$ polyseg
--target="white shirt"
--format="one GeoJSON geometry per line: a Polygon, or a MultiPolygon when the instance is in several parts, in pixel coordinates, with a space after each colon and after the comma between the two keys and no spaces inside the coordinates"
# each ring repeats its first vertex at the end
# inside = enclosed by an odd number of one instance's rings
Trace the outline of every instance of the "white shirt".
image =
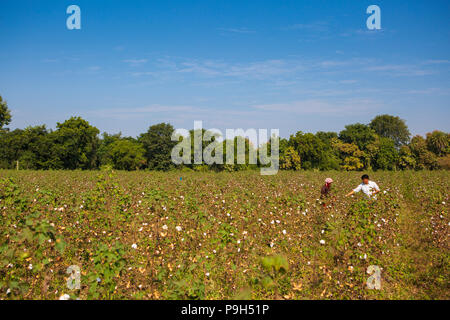
{"type": "Polygon", "coordinates": [[[370,198],[374,192],[374,190],[376,191],[380,191],[380,189],[376,183],[372,181],[369,181],[368,184],[361,183],[357,188],[353,190],[356,193],[363,191],[364,194],[366,194],[366,196],[370,198]]]}

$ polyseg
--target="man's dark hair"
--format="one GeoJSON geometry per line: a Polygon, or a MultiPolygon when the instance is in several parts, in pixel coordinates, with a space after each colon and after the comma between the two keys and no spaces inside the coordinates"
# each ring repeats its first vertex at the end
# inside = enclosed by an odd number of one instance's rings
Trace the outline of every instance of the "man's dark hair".
{"type": "Polygon", "coordinates": [[[369,179],[369,176],[366,174],[364,174],[361,178],[362,180],[369,179]]]}

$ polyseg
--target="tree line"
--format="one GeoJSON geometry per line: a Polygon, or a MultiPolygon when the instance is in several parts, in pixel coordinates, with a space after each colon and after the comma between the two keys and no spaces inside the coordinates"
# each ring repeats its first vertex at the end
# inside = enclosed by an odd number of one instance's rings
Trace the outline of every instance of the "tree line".
{"type": "MultiPolygon", "coordinates": [[[[13,119],[6,103],[0,95],[0,168],[5,169],[16,168],[42,170],[76,169],[91,170],[108,167],[118,170],[165,170],[180,169],[203,171],[235,171],[259,168],[260,164],[186,165],[176,166],[171,160],[171,151],[177,143],[171,139],[174,129],[169,123],[162,123],[150,126],[147,131],[136,138],[113,134],[103,133],[80,117],[73,117],[57,125],[55,130],[50,130],[44,125],[11,130],[6,127],[13,119]]],[[[301,130],[287,139],[281,138],[279,144],[279,164],[281,170],[345,170],[349,171],[362,170],[433,170],[450,168],[450,134],[436,130],[423,136],[417,135],[412,138],[405,121],[396,116],[380,115],[367,124],[360,123],[348,125],[340,133],[332,132],[303,133],[301,130]]],[[[244,140],[246,156],[254,146],[246,137],[234,137],[235,157],[237,157],[239,140],[244,140]]],[[[194,136],[194,130],[189,133],[194,136]]]]}

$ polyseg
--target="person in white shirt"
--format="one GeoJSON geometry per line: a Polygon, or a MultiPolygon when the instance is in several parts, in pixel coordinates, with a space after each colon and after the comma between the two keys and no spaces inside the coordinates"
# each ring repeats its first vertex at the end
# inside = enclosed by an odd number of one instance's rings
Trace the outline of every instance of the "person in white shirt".
{"type": "Polygon", "coordinates": [[[352,195],[361,191],[369,198],[374,198],[376,199],[375,195],[380,192],[380,188],[378,186],[375,182],[369,180],[369,176],[366,174],[362,176],[362,183],[348,194],[347,193],[347,197],[352,195]]]}

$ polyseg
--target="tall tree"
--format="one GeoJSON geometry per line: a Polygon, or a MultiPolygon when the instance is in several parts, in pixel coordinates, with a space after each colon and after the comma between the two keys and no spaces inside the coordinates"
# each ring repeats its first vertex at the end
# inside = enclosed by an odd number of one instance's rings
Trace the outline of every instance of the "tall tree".
{"type": "Polygon", "coordinates": [[[57,123],[57,130],[52,133],[55,144],[55,155],[60,161],[64,169],[91,169],[95,168],[97,163],[96,159],[98,146],[99,146],[98,129],[92,126],[85,120],[79,117],[73,117],[62,123],[57,123]]]}
{"type": "Polygon", "coordinates": [[[339,139],[346,143],[352,144],[356,144],[361,151],[365,151],[367,146],[371,143],[375,141],[376,137],[375,131],[368,126],[363,124],[359,123],[345,126],[345,130],[341,131],[339,135],[339,139]]]}
{"type": "Polygon", "coordinates": [[[49,133],[44,125],[41,126],[29,127],[23,130],[23,153],[18,160],[21,168],[32,169],[48,169],[57,167],[54,162],[55,160],[52,153],[53,143],[49,133]]]}
{"type": "Polygon", "coordinates": [[[338,134],[335,132],[326,132],[320,131],[316,133],[316,136],[320,139],[327,145],[331,146],[334,138],[335,139],[338,138],[338,134]]]}
{"type": "Polygon", "coordinates": [[[445,133],[441,131],[436,130],[431,133],[426,134],[426,142],[428,150],[432,152],[438,156],[444,156],[449,153],[450,153],[450,134],[445,133]]]}
{"type": "Polygon", "coordinates": [[[143,146],[145,150],[145,156],[148,168],[152,170],[168,170],[174,167],[171,158],[171,152],[173,148],[178,142],[170,140],[174,130],[173,126],[167,123],[161,123],[150,127],[149,127],[148,131],[140,136],[138,140],[143,146]]]}
{"type": "Polygon", "coordinates": [[[11,121],[11,114],[9,109],[8,108],[7,102],[3,100],[1,96],[0,97],[0,130],[3,129],[4,126],[9,124],[11,121]]]}
{"type": "Polygon", "coordinates": [[[385,115],[380,115],[376,117],[371,121],[370,126],[376,133],[382,137],[389,138],[393,140],[397,148],[401,147],[400,146],[408,144],[411,135],[405,121],[401,119],[397,116],[392,116],[387,114],[385,115]]]}
{"type": "Polygon", "coordinates": [[[114,169],[121,170],[126,170],[130,171],[140,169],[145,163],[145,159],[144,155],[145,151],[142,145],[136,141],[131,140],[127,139],[121,139],[111,143],[108,147],[109,151],[108,152],[111,163],[114,169]]]}
{"type": "Polygon", "coordinates": [[[288,147],[280,157],[280,168],[284,170],[300,170],[301,168],[301,161],[300,157],[293,147],[288,147]]]}
{"type": "Polygon", "coordinates": [[[416,160],[409,146],[401,146],[400,149],[399,153],[398,166],[402,169],[414,169],[416,166],[416,160]]]}
{"type": "Polygon", "coordinates": [[[13,168],[15,166],[15,162],[20,158],[23,152],[25,144],[23,130],[21,129],[16,129],[11,131],[0,130],[0,164],[2,168],[9,169],[13,168]]]}
{"type": "Polygon", "coordinates": [[[99,167],[105,165],[111,165],[112,161],[110,155],[111,157],[110,150],[110,145],[119,140],[122,139],[121,134],[122,133],[114,134],[109,134],[105,132],[104,132],[101,139],[100,140],[99,147],[97,153],[97,157],[98,165],[99,167]]]}
{"type": "Polygon", "coordinates": [[[395,146],[395,143],[391,138],[381,137],[379,140],[378,148],[377,152],[372,161],[375,169],[387,170],[391,170],[395,169],[398,159],[398,152],[395,146]]]}
{"type": "Polygon", "coordinates": [[[315,134],[323,142],[324,146],[323,151],[323,155],[319,167],[320,170],[340,170],[340,162],[339,155],[333,147],[333,142],[338,138],[338,134],[335,132],[324,132],[320,131],[315,134]]]}
{"type": "Polygon", "coordinates": [[[416,169],[434,169],[438,168],[438,164],[436,155],[427,149],[427,144],[425,139],[421,135],[417,135],[411,139],[410,148],[415,157],[416,161],[416,169]]]}
{"type": "Polygon", "coordinates": [[[345,143],[338,139],[333,139],[333,146],[339,153],[342,160],[341,164],[341,168],[348,171],[360,170],[364,168],[364,160],[366,156],[364,152],[360,150],[356,144],[352,143],[345,143]]]}
{"type": "Polygon", "coordinates": [[[324,158],[324,153],[325,145],[320,138],[315,135],[311,133],[304,133],[300,131],[294,136],[292,135],[289,140],[289,146],[293,147],[300,157],[302,164],[302,169],[312,169],[319,168],[320,164],[324,158]]]}
{"type": "Polygon", "coordinates": [[[0,131],[0,167],[5,168],[12,168],[16,166],[16,162],[19,161],[20,168],[31,169],[46,169],[55,168],[50,164],[55,160],[52,153],[52,149],[54,144],[50,137],[48,132],[44,125],[43,126],[29,127],[23,129],[16,129],[12,131],[0,131]]]}

